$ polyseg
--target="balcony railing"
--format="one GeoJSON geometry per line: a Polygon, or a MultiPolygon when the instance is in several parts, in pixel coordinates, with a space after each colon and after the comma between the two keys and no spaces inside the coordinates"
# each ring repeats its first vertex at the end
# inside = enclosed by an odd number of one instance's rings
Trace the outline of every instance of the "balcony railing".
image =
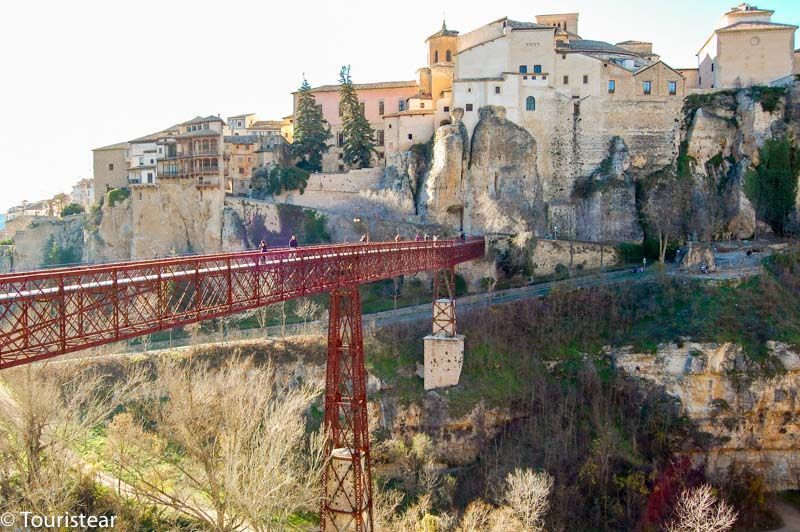
{"type": "Polygon", "coordinates": [[[195,151],[180,153],[171,154],[167,153],[164,159],[171,160],[184,158],[199,157],[217,157],[223,155],[217,150],[203,150],[199,151],[195,151]]]}
{"type": "Polygon", "coordinates": [[[187,177],[201,175],[219,175],[220,169],[222,167],[214,166],[209,167],[194,168],[175,170],[164,170],[158,173],[159,177],[187,177]]]}

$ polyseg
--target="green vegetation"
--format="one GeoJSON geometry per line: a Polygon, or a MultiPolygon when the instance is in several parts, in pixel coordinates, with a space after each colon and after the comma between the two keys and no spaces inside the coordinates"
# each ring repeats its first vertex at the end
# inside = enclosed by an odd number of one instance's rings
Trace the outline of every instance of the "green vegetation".
{"type": "Polygon", "coordinates": [[[0,246],[11,246],[14,244],[13,239],[7,239],[3,240],[0,240],[0,246]]]}
{"type": "Polygon", "coordinates": [[[781,100],[785,95],[788,90],[784,87],[753,86],[750,90],[753,100],[760,103],[763,111],[773,113],[776,111],[781,100]]]}
{"type": "Polygon", "coordinates": [[[327,218],[324,214],[320,214],[313,210],[305,209],[303,212],[302,235],[304,238],[304,243],[308,245],[331,242],[331,237],[327,230],[327,218]]]}
{"type": "Polygon", "coordinates": [[[759,218],[766,222],[778,235],[786,235],[790,226],[790,217],[794,211],[800,170],[800,154],[796,146],[789,140],[767,140],[760,151],[759,164],[746,173],[744,183],[744,189],[745,193],[752,203],[759,218]]]}
{"type": "Polygon", "coordinates": [[[75,248],[69,247],[62,247],[52,234],[47,241],[44,248],[42,267],[52,267],[76,264],[81,261],[81,252],[75,248]]]}
{"type": "Polygon", "coordinates": [[[131,192],[129,188],[118,188],[116,189],[112,189],[108,191],[107,196],[109,206],[114,207],[117,203],[121,202],[130,197],[131,192]]]}
{"type": "Polygon", "coordinates": [[[329,126],[322,113],[321,106],[318,106],[308,81],[304,78],[298,93],[298,104],[295,116],[293,139],[291,150],[293,156],[299,159],[297,166],[309,172],[322,172],[322,157],[330,148],[327,142],[332,138],[329,126]]]}
{"type": "Polygon", "coordinates": [[[254,198],[259,199],[263,199],[268,196],[276,195],[293,190],[299,190],[302,195],[306,187],[310,173],[302,168],[294,167],[273,166],[272,168],[260,167],[254,171],[252,181],[252,193],[254,198]]]}
{"type": "Polygon", "coordinates": [[[61,212],[61,217],[64,217],[83,213],[85,208],[81,205],[76,203],[70,203],[63,208],[61,212]]]}
{"type": "Polygon", "coordinates": [[[372,154],[375,147],[374,132],[364,115],[364,111],[356,93],[351,77],[349,66],[343,66],[340,71],[339,81],[340,85],[339,93],[340,97],[340,114],[342,118],[342,128],[344,140],[343,151],[343,159],[344,163],[356,168],[365,168],[370,166],[372,154]]]}

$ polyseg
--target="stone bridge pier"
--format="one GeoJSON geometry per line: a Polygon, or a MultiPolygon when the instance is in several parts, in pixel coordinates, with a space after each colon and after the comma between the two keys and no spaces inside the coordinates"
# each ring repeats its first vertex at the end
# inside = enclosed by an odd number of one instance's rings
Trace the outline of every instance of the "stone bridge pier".
{"type": "Polygon", "coordinates": [[[424,390],[430,390],[458,385],[463,364],[464,350],[464,336],[457,334],[456,324],[455,295],[455,273],[453,268],[437,270],[434,277],[432,334],[424,337],[424,390]]]}

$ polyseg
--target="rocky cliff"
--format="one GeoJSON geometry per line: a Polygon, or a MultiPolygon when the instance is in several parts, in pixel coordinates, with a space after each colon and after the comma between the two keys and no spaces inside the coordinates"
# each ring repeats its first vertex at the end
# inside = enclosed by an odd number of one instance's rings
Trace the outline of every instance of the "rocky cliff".
{"type": "Polygon", "coordinates": [[[768,368],[756,364],[744,355],[740,346],[727,343],[719,344],[687,342],[660,345],[656,353],[638,353],[630,348],[608,350],[619,369],[633,378],[645,380],[663,387],[666,392],[680,401],[683,410],[698,426],[700,430],[711,436],[707,452],[696,452],[693,458],[697,464],[704,465],[710,475],[720,477],[737,468],[749,467],[765,475],[770,489],[796,489],[800,480],[800,404],[798,397],[800,386],[800,357],[796,350],[784,344],[768,342],[769,352],[764,356],[772,362],[768,368]]]}

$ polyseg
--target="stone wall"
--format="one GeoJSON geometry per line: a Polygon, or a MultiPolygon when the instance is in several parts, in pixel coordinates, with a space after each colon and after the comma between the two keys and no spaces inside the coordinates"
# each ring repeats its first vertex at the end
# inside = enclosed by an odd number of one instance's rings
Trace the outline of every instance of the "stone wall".
{"type": "Polygon", "coordinates": [[[563,265],[571,271],[578,270],[588,270],[617,265],[620,261],[618,250],[612,246],[584,242],[549,240],[538,239],[535,244],[530,260],[534,266],[533,270],[535,275],[547,275],[555,273],[558,265],[563,265]]]}
{"type": "Polygon", "coordinates": [[[628,375],[664,386],[666,392],[680,400],[684,413],[697,424],[699,429],[713,437],[709,453],[695,453],[694,458],[697,463],[705,465],[708,475],[719,477],[726,475],[734,464],[740,468],[748,465],[764,475],[771,490],[795,489],[800,475],[800,403],[796,400],[800,386],[800,356],[784,344],[769,342],[770,354],[778,360],[782,371],[774,375],[766,374],[748,362],[740,346],[732,344],[696,343],[688,341],[679,344],[661,344],[656,353],[636,353],[630,347],[611,351],[618,367],[628,375]]]}

